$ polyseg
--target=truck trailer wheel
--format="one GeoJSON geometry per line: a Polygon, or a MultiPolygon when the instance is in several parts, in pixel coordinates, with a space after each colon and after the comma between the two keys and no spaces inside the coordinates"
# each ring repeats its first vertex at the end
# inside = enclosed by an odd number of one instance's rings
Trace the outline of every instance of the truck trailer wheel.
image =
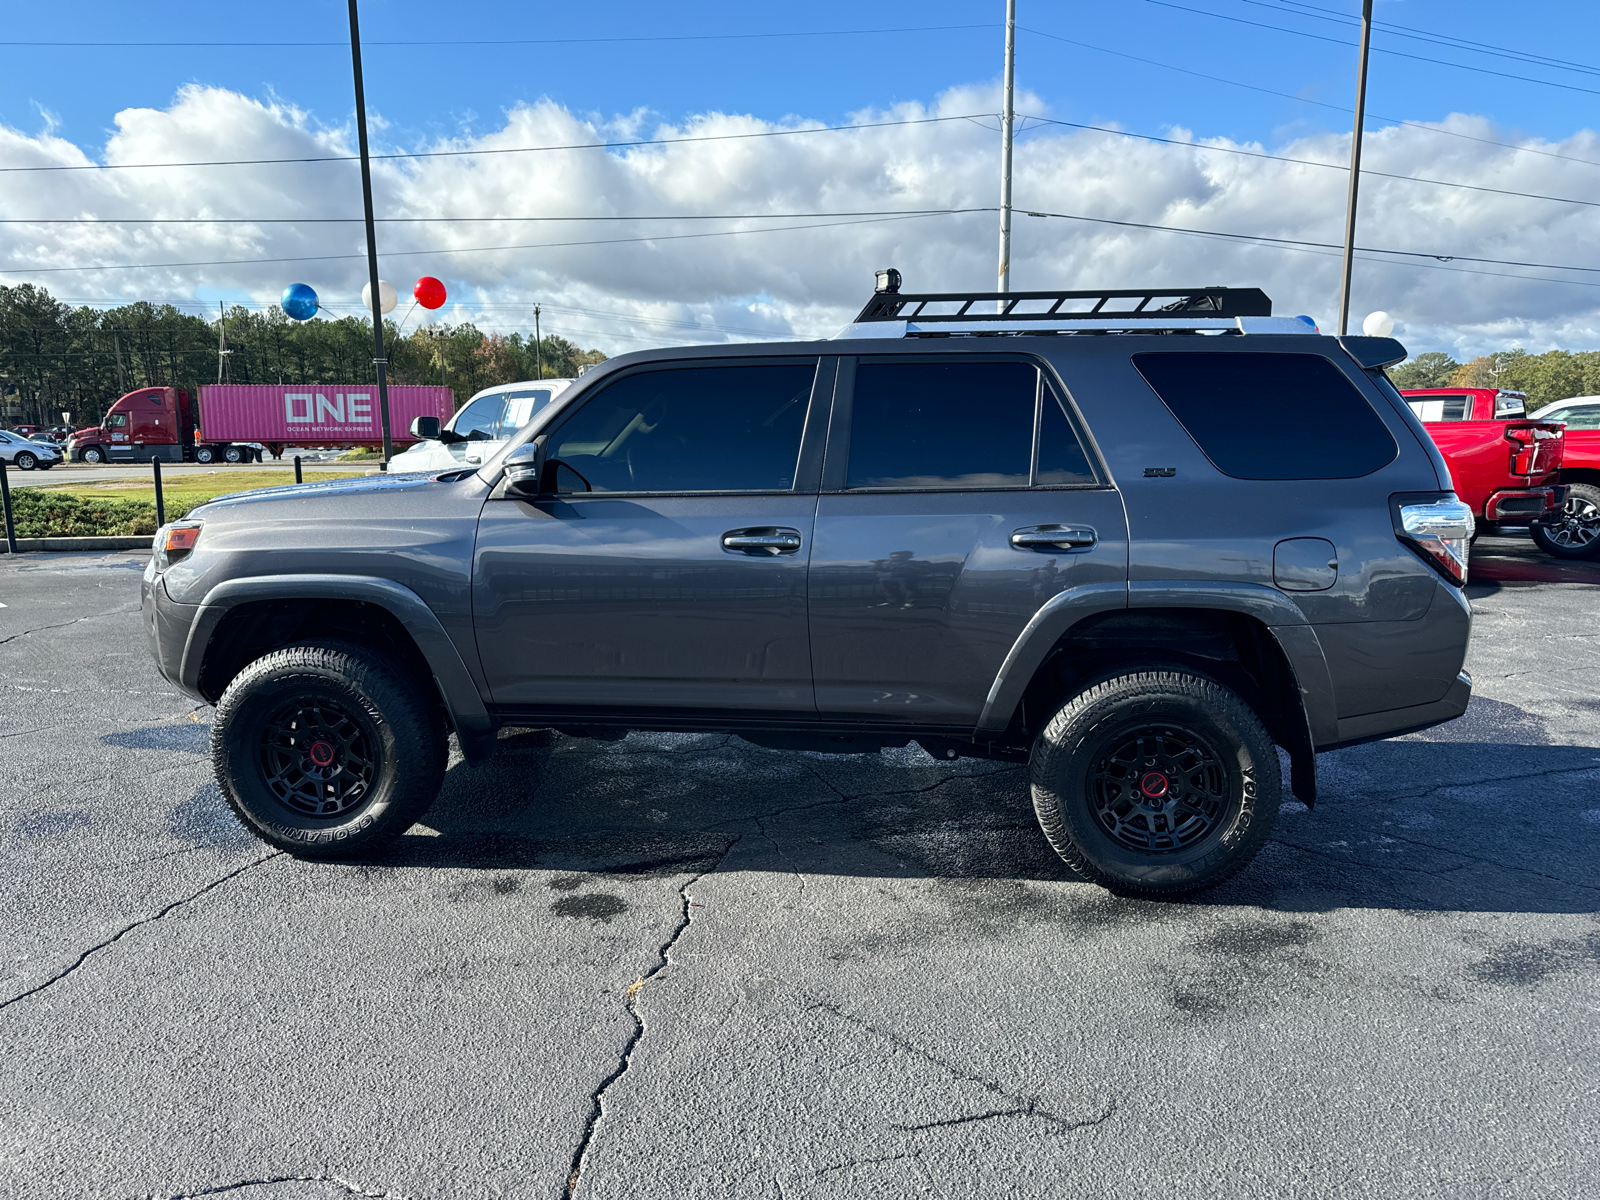
{"type": "Polygon", "coordinates": [[[1600,487],[1587,484],[1571,484],[1563,509],[1553,518],[1531,525],[1532,538],[1545,552],[1562,559],[1589,559],[1600,555],[1600,487]]]}
{"type": "Polygon", "coordinates": [[[195,448],[194,457],[196,462],[202,464],[209,464],[215,461],[216,456],[213,449],[205,446],[195,448]]]}
{"type": "Polygon", "coordinates": [[[447,753],[444,729],[419,685],[377,653],[346,642],[307,642],[276,651],[247,666],[230,684],[218,704],[212,730],[212,755],[219,786],[236,814],[262,840],[304,859],[361,858],[403,834],[429,808],[441,784],[447,753]]]}
{"type": "Polygon", "coordinates": [[[100,464],[107,461],[105,451],[99,447],[91,446],[84,449],[81,456],[82,461],[94,464],[100,464]]]}
{"type": "Polygon", "coordinates": [[[1065,702],[1036,741],[1031,755],[1032,795],[1040,824],[1056,852],[1081,875],[1123,896],[1179,896],[1217,885],[1244,868],[1268,840],[1277,815],[1281,789],[1279,761],[1272,740],[1254,711],[1234,692],[1206,678],[1177,669],[1139,671],[1104,679],[1065,702]]]}

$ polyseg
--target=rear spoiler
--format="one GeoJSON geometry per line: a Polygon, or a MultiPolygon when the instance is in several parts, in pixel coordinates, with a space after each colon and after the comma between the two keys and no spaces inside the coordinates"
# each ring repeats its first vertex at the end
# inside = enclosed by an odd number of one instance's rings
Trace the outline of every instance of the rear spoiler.
{"type": "Polygon", "coordinates": [[[1384,337],[1345,336],[1338,339],[1343,348],[1365,369],[1383,368],[1403,361],[1408,356],[1404,346],[1396,339],[1384,337]]]}

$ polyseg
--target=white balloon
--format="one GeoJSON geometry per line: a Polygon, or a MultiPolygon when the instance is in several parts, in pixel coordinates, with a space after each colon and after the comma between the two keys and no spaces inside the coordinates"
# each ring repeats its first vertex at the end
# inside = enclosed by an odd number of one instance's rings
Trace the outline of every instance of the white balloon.
{"type": "Polygon", "coordinates": [[[1362,326],[1363,333],[1368,336],[1377,337],[1388,337],[1394,332],[1395,322],[1391,315],[1382,310],[1369,313],[1364,320],[1362,326]]]}
{"type": "MultiPolygon", "coordinates": [[[[386,314],[394,310],[398,301],[398,295],[396,289],[389,283],[380,279],[379,284],[379,295],[381,312],[386,314]]],[[[371,312],[371,288],[370,283],[363,286],[361,295],[363,308],[366,312],[371,312]]]]}

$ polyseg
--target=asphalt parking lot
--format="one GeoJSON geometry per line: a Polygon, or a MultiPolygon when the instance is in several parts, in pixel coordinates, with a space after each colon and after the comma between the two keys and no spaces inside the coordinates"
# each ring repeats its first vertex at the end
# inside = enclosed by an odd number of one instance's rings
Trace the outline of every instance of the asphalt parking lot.
{"type": "Polygon", "coordinates": [[[1464,719],[1422,734],[1324,755],[1318,808],[1286,804],[1274,841],[1244,876],[1194,902],[1123,901],[1071,877],[1036,831],[1021,769],[895,750],[869,759],[769,752],[728,737],[637,735],[613,744],[536,732],[509,738],[488,766],[453,765],[436,807],[388,859],[368,865],[311,865],[269,851],[242,832],[218,796],[207,761],[208,716],[156,675],[136,613],[139,555],[0,556],[0,903],[0,1196],[333,1198],[1035,1196],[1571,1197],[1595,1194],[1600,1178],[1600,565],[1558,565],[1523,540],[1481,539],[1473,563],[1475,700],[1464,719]]]}

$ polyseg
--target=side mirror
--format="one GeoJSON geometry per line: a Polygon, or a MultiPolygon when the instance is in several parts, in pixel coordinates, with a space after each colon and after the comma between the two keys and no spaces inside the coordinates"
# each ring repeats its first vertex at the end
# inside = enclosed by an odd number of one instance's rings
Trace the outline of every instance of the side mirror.
{"type": "Polygon", "coordinates": [[[506,492],[517,497],[533,498],[540,494],[540,484],[545,458],[545,441],[542,436],[510,452],[504,462],[506,492]]]}
{"type": "Polygon", "coordinates": [[[435,416],[420,416],[413,419],[410,426],[410,432],[413,437],[422,440],[440,440],[441,424],[440,419],[435,416]]]}

